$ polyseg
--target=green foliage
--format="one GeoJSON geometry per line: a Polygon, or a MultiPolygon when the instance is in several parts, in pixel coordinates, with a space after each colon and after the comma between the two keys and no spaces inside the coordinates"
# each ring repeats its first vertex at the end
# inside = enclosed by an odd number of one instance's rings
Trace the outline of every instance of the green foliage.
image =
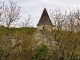
{"type": "MultiPolygon", "coordinates": [[[[22,32],[26,31],[26,33],[32,35],[36,29],[36,28],[31,27],[33,28],[31,28],[27,27],[29,28],[26,27],[24,28],[9,28],[8,32],[9,34],[13,34],[22,32]]],[[[5,34],[6,34],[6,27],[0,27],[0,35],[5,34]]]]}
{"type": "Polygon", "coordinates": [[[70,60],[80,60],[79,56],[76,54],[74,54],[70,60]]]}
{"type": "Polygon", "coordinates": [[[4,51],[1,47],[0,50],[0,60],[4,54],[4,51]]]}
{"type": "Polygon", "coordinates": [[[46,45],[43,44],[43,45],[36,47],[34,51],[35,53],[32,59],[37,60],[46,60],[47,54],[48,53],[47,49],[48,49],[46,45]]]}
{"type": "Polygon", "coordinates": [[[41,45],[43,46],[39,46],[34,50],[38,53],[45,53],[47,49],[47,46],[45,45],[41,45]]]}
{"type": "Polygon", "coordinates": [[[0,35],[7,33],[6,32],[5,28],[6,30],[6,28],[2,26],[0,28],[0,35]]]}

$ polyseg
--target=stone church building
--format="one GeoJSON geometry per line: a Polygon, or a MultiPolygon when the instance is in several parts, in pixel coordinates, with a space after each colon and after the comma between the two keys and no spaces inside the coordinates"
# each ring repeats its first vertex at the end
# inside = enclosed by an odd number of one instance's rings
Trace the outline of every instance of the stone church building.
{"type": "Polygon", "coordinates": [[[55,43],[53,36],[52,37],[53,26],[48,14],[46,8],[44,8],[43,12],[37,25],[37,31],[35,31],[35,33],[33,35],[34,47],[38,46],[42,44],[45,44],[49,46],[52,44],[54,45],[54,41],[55,43]]]}
{"type": "Polygon", "coordinates": [[[37,29],[38,31],[41,30],[46,30],[51,31],[53,27],[52,23],[47,12],[46,8],[44,8],[43,12],[37,25],[37,29]]]}

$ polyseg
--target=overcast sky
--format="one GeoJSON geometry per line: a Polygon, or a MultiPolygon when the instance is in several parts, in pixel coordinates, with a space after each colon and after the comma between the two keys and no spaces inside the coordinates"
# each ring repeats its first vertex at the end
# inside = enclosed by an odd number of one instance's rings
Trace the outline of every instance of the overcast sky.
{"type": "MultiPolygon", "coordinates": [[[[21,7],[21,11],[20,14],[21,16],[20,21],[23,21],[28,18],[28,15],[31,14],[31,19],[33,23],[32,22],[33,26],[36,26],[41,16],[42,12],[44,8],[44,6],[47,10],[49,14],[50,9],[53,10],[54,10],[58,7],[62,8],[61,9],[61,11],[65,11],[66,10],[70,7],[72,9],[78,7],[80,8],[80,0],[11,0],[18,3],[16,4],[21,7]]],[[[0,0],[1,1],[5,1],[8,5],[9,3],[8,4],[9,0],[0,0]]]]}

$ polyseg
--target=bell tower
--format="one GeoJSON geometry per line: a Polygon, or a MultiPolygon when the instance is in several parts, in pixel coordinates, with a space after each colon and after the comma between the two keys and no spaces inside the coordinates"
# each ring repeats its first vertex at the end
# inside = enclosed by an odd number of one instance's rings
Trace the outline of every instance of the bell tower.
{"type": "Polygon", "coordinates": [[[46,8],[44,8],[44,9],[41,16],[39,21],[37,25],[37,29],[38,31],[43,30],[50,30],[50,32],[53,27],[52,23],[47,12],[46,8]]]}

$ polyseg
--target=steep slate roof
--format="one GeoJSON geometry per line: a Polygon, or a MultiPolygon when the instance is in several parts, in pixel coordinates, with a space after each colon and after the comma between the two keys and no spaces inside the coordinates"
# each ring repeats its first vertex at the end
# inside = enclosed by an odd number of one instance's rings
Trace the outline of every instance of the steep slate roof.
{"type": "Polygon", "coordinates": [[[53,26],[48,14],[46,8],[44,8],[43,12],[39,21],[37,25],[38,26],[46,25],[50,25],[53,26]]]}

